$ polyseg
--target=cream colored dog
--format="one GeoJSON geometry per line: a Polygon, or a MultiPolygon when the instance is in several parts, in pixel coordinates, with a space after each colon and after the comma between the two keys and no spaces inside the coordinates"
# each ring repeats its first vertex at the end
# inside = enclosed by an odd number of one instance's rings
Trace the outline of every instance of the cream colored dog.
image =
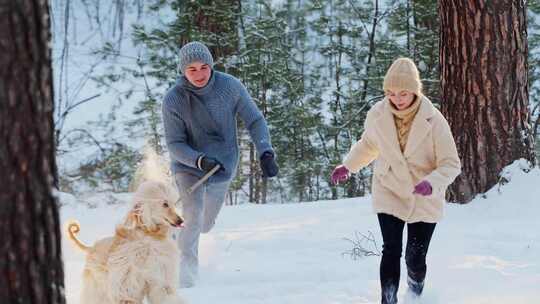
{"type": "Polygon", "coordinates": [[[123,224],[118,225],[114,236],[105,238],[98,241],[91,247],[82,243],[76,236],[80,229],[79,223],[73,221],[69,222],[67,228],[70,239],[81,249],[87,253],[86,262],[83,274],[83,289],[81,295],[81,304],[141,304],[146,297],[153,304],[177,304],[186,303],[176,295],[176,289],[178,277],[178,251],[170,236],[170,227],[180,227],[184,220],[176,213],[174,206],[176,199],[171,188],[160,182],[145,181],[138,188],[133,198],[134,206],[129,212],[123,224]]]}

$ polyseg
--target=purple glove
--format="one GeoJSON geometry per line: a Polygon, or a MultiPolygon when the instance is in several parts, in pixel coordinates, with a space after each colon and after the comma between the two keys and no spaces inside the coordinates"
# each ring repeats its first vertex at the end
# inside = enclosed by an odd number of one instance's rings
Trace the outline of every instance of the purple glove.
{"type": "Polygon", "coordinates": [[[333,171],[331,176],[331,180],[332,184],[336,185],[337,184],[340,182],[344,182],[344,181],[348,180],[349,176],[349,171],[345,166],[341,165],[339,166],[337,166],[333,171]]]}
{"type": "Polygon", "coordinates": [[[427,196],[432,194],[432,187],[430,183],[428,181],[424,180],[417,184],[414,188],[413,194],[418,194],[423,196],[427,196]]]}

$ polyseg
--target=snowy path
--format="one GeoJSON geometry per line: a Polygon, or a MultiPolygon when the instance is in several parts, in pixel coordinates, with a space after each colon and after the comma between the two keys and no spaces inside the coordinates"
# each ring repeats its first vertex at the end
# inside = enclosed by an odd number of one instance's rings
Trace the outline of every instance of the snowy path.
{"type": "MultiPolygon", "coordinates": [[[[379,257],[370,257],[354,260],[342,254],[353,246],[343,238],[353,238],[355,230],[362,233],[373,232],[380,247],[381,239],[376,217],[371,211],[370,198],[356,198],[346,200],[284,205],[246,205],[225,207],[214,230],[201,239],[201,279],[197,287],[179,291],[192,304],[218,303],[223,304],[260,304],[264,303],[283,304],[342,304],[379,303],[378,267],[379,257]]],[[[428,277],[423,300],[414,303],[540,303],[540,224],[537,220],[540,214],[540,170],[536,169],[528,174],[515,174],[511,184],[504,186],[502,194],[497,194],[495,189],[490,192],[487,199],[478,199],[466,206],[447,206],[445,219],[437,226],[428,257],[428,277]]],[[[115,224],[123,216],[126,207],[102,206],[95,209],[67,206],[62,209],[62,220],[77,218],[82,224],[81,239],[90,244],[99,236],[110,234],[115,224]]],[[[64,250],[66,273],[66,290],[69,303],[77,303],[80,290],[80,277],[84,256],[64,240],[64,250]]],[[[404,261],[399,296],[404,299],[406,287],[404,261]]]]}

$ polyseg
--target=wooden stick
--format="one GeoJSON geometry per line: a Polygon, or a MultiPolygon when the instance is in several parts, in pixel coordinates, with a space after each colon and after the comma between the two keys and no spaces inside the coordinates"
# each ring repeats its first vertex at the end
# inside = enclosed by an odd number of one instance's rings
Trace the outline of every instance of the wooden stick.
{"type": "Polygon", "coordinates": [[[194,184],[178,198],[175,204],[176,205],[177,205],[189,195],[193,193],[196,189],[210,178],[213,174],[219,170],[221,166],[218,164],[207,173],[200,179],[194,184]]]}

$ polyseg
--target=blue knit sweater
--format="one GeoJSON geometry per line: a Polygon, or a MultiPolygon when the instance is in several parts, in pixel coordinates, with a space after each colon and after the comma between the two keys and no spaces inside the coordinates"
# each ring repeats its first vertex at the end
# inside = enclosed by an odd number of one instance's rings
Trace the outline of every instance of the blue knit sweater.
{"type": "Polygon", "coordinates": [[[166,94],[162,108],[166,142],[171,160],[171,168],[174,173],[181,173],[192,174],[202,178],[204,172],[197,168],[196,162],[199,156],[204,155],[216,158],[224,165],[225,170],[217,173],[209,179],[209,182],[220,182],[232,179],[236,173],[239,157],[239,150],[237,136],[237,113],[240,116],[248,130],[251,138],[256,147],[259,157],[266,151],[274,152],[271,143],[267,124],[262,114],[241,82],[231,75],[212,70],[212,75],[207,85],[202,88],[195,87],[182,75],[176,83],[166,94]]]}

